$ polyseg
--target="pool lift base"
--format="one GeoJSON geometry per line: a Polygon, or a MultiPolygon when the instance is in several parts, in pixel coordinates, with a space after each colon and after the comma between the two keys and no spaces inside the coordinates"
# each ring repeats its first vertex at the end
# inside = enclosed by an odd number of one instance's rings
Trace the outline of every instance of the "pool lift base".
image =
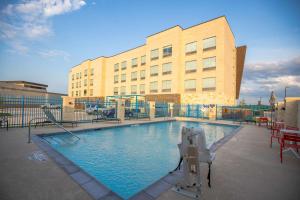
{"type": "Polygon", "coordinates": [[[207,149],[205,134],[203,129],[197,129],[182,127],[182,143],[177,145],[180,151],[180,160],[178,165],[171,173],[175,171],[179,170],[182,165],[183,178],[171,189],[174,191],[182,195],[184,195],[194,199],[201,199],[201,186],[200,167],[200,163],[207,163],[209,167],[209,170],[207,178],[208,180],[208,185],[210,188],[210,169],[212,162],[215,158],[215,153],[212,153],[208,147],[207,149]]]}

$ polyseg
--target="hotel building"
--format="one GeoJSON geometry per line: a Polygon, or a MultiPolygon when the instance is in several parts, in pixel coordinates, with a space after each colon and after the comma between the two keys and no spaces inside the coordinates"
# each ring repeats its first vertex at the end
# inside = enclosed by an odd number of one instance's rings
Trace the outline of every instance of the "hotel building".
{"type": "Polygon", "coordinates": [[[246,46],[235,47],[235,39],[225,16],[217,18],[184,29],[178,25],[154,34],[147,37],[145,44],[129,50],[107,57],[102,56],[95,59],[85,61],[71,69],[69,73],[68,90],[68,95],[77,98],[85,98],[90,97],[105,98],[106,96],[121,95],[144,95],[147,100],[174,102],[177,103],[234,105],[239,96],[246,51],[246,46]]]}

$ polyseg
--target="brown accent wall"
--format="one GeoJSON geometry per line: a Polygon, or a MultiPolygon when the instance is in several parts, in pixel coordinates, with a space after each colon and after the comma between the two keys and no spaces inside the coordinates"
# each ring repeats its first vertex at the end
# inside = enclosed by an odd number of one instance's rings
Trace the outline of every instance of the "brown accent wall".
{"type": "Polygon", "coordinates": [[[150,101],[165,102],[180,104],[181,98],[180,99],[180,94],[157,94],[155,95],[147,95],[145,96],[146,100],[146,101],[150,101]]]}
{"type": "Polygon", "coordinates": [[[239,97],[241,84],[243,72],[245,59],[246,51],[247,46],[240,46],[236,48],[236,69],[237,67],[236,76],[236,99],[240,98],[239,97]]]}

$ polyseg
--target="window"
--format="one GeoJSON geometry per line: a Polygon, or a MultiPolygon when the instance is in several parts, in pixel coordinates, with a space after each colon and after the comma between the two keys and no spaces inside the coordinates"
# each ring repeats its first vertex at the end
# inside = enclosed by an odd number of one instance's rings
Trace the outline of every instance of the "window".
{"type": "Polygon", "coordinates": [[[145,79],[146,73],[146,71],[145,70],[141,70],[140,73],[140,78],[141,80],[145,79]]]}
{"type": "Polygon", "coordinates": [[[121,63],[121,69],[124,70],[126,69],[127,63],[128,62],[124,61],[121,63]]]}
{"type": "Polygon", "coordinates": [[[162,82],[162,92],[171,92],[171,87],[172,83],[171,80],[165,80],[163,81],[162,82]]]}
{"type": "Polygon", "coordinates": [[[84,96],[88,95],[87,94],[87,90],[85,88],[84,90],[84,96]]]}
{"type": "Polygon", "coordinates": [[[131,94],[137,94],[137,86],[136,85],[132,85],[131,88],[131,94]]]}
{"type": "Polygon", "coordinates": [[[79,78],[81,79],[81,71],[79,74],[79,78]]]}
{"type": "Polygon", "coordinates": [[[141,57],[141,65],[145,65],[146,63],[146,55],[142,56],[141,57]]]}
{"type": "Polygon", "coordinates": [[[197,71],[197,64],[196,60],[192,60],[194,61],[186,61],[185,64],[185,73],[192,73],[197,71]]]}
{"type": "Polygon", "coordinates": [[[163,57],[167,57],[172,56],[172,47],[170,44],[169,46],[163,47],[163,57]]]}
{"type": "Polygon", "coordinates": [[[164,75],[173,73],[172,72],[172,63],[164,63],[162,66],[162,74],[164,75]]]}
{"type": "Polygon", "coordinates": [[[216,57],[211,57],[207,58],[204,58],[203,61],[203,70],[208,70],[217,68],[216,67],[216,57]]]}
{"type": "Polygon", "coordinates": [[[121,95],[125,95],[126,93],[126,88],[127,87],[123,86],[121,88],[121,95]]]}
{"type": "Polygon", "coordinates": [[[131,66],[133,67],[137,67],[137,58],[133,58],[131,62],[131,66]]]}
{"type": "Polygon", "coordinates": [[[208,50],[217,48],[216,47],[216,37],[213,37],[205,39],[203,41],[203,50],[208,50]]]}
{"type": "Polygon", "coordinates": [[[90,86],[93,86],[93,79],[90,79],[90,86]]]}
{"type": "Polygon", "coordinates": [[[114,95],[118,95],[118,87],[114,87],[114,95]]]}
{"type": "Polygon", "coordinates": [[[76,79],[79,79],[79,73],[76,73],[76,79]]]}
{"type": "Polygon", "coordinates": [[[84,76],[87,76],[88,70],[86,68],[84,71],[84,76]]]}
{"type": "Polygon", "coordinates": [[[145,84],[141,84],[140,87],[140,94],[145,94],[145,84]]]}
{"type": "Polygon", "coordinates": [[[76,82],[76,88],[78,88],[78,82],[76,82]]]}
{"type": "Polygon", "coordinates": [[[197,52],[197,42],[194,42],[186,44],[185,49],[186,56],[187,55],[193,54],[197,52]]]}
{"type": "Polygon", "coordinates": [[[74,73],[72,76],[72,80],[74,80],[74,73]]]}
{"type": "Polygon", "coordinates": [[[90,75],[93,76],[94,74],[94,68],[91,68],[90,75]]]}
{"type": "Polygon", "coordinates": [[[84,82],[84,86],[87,86],[87,79],[85,79],[84,82]]]}
{"type": "Polygon", "coordinates": [[[121,82],[126,82],[126,74],[122,74],[121,77],[121,82]]]}
{"type": "Polygon", "coordinates": [[[74,87],[74,83],[72,83],[72,90],[74,87]]]}
{"type": "Polygon", "coordinates": [[[150,76],[157,76],[158,74],[158,67],[156,64],[155,66],[151,66],[150,69],[150,76]]]}
{"type": "Polygon", "coordinates": [[[72,90],[71,95],[73,98],[74,96],[74,92],[72,90]]]}
{"type": "Polygon", "coordinates": [[[114,64],[114,70],[115,72],[119,71],[119,63],[115,63],[117,64],[114,64]]]}
{"type": "Polygon", "coordinates": [[[196,91],[196,80],[195,79],[191,79],[189,80],[185,80],[184,86],[185,88],[185,92],[196,91]]]}
{"type": "Polygon", "coordinates": [[[81,81],[78,82],[78,86],[80,89],[81,85],[81,81]]]}
{"type": "Polygon", "coordinates": [[[151,60],[155,60],[159,58],[159,49],[153,49],[155,50],[151,50],[151,55],[150,53],[151,60]]]}
{"type": "Polygon", "coordinates": [[[150,93],[157,93],[158,91],[158,82],[156,81],[152,82],[150,82],[150,93]]]}
{"type": "Polygon", "coordinates": [[[90,89],[90,96],[93,96],[93,89],[90,89]]]}
{"type": "Polygon", "coordinates": [[[78,96],[78,91],[76,91],[76,96],[78,96]]]}
{"type": "Polygon", "coordinates": [[[203,78],[202,81],[202,91],[214,91],[216,88],[216,78],[214,77],[211,77],[207,78],[203,78]]]}
{"type": "Polygon", "coordinates": [[[137,71],[133,72],[131,72],[131,81],[133,81],[137,80],[137,71]]]}
{"type": "Polygon", "coordinates": [[[81,91],[79,89],[78,94],[79,98],[81,95],[81,91]]]}
{"type": "Polygon", "coordinates": [[[114,75],[114,83],[118,83],[118,75],[114,75]]]}

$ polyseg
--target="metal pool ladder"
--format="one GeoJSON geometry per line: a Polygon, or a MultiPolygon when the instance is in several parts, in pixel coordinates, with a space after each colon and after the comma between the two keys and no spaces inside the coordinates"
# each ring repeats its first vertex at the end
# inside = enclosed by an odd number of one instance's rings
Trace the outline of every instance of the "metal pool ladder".
{"type": "Polygon", "coordinates": [[[79,137],[70,131],[66,129],[61,125],[46,117],[40,117],[38,118],[34,118],[29,121],[28,137],[28,143],[31,143],[31,125],[34,120],[41,119],[45,119],[49,120],[53,123],[58,127],[64,130],[64,131],[68,133],[72,136],[76,138],[78,139],[76,140],[80,140],[80,137],[79,137]]]}

